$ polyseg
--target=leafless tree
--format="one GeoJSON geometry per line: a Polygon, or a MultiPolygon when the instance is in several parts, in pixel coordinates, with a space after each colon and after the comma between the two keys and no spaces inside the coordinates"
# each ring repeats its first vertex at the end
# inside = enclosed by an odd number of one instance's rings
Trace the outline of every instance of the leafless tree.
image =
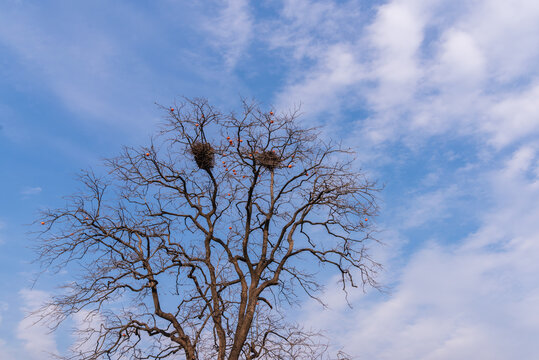
{"type": "Polygon", "coordinates": [[[126,147],[118,157],[106,161],[108,173],[100,177],[89,171],[80,175],[84,190],[68,198],[64,208],[43,211],[38,239],[38,261],[48,272],[68,269],[73,278],[39,313],[54,330],[68,318],[79,317],[79,340],[71,349],[68,359],[324,359],[330,357],[320,336],[285,319],[284,306],[297,306],[301,293],[320,300],[320,269],[339,274],[344,291],[349,286],[377,286],[375,275],[380,266],[369,257],[366,246],[373,240],[370,218],[378,213],[375,194],[380,189],[353,168],[353,152],[321,141],[316,130],[300,126],[297,110],[279,115],[263,110],[254,102],[242,101],[241,115],[220,113],[204,99],[186,99],[172,108],[161,107],[167,114],[163,128],[147,147],[126,147]]]}

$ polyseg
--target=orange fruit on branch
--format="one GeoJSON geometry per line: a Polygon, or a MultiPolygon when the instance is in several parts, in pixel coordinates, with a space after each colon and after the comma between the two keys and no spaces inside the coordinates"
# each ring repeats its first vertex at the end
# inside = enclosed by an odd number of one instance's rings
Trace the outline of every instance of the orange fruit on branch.
{"type": "Polygon", "coordinates": [[[46,223],[42,221],[41,220],[41,225],[44,225],[46,223]]]}
{"type": "Polygon", "coordinates": [[[174,108],[170,108],[170,111],[173,112],[174,112],[175,109],[174,108]]]}

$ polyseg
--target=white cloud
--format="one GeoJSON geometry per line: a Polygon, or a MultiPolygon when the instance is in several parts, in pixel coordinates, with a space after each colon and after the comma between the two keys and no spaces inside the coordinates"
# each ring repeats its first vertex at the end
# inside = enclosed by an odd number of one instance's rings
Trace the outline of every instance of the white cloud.
{"type": "Polygon", "coordinates": [[[484,51],[489,63],[489,70],[494,79],[503,82],[507,81],[511,82],[513,79],[532,74],[537,74],[537,58],[539,54],[539,49],[536,44],[539,33],[539,2],[527,0],[517,0],[510,3],[502,0],[482,0],[473,5],[463,17],[462,26],[468,28],[479,45],[484,51]]]}
{"type": "Polygon", "coordinates": [[[368,43],[374,47],[374,56],[375,60],[372,65],[373,78],[379,83],[375,91],[369,94],[370,101],[376,108],[385,109],[404,104],[412,99],[421,73],[418,61],[418,51],[423,39],[423,29],[425,25],[425,20],[416,9],[401,2],[393,2],[382,6],[378,10],[377,17],[367,32],[368,43]]]}
{"type": "Polygon", "coordinates": [[[441,41],[438,61],[434,64],[435,70],[436,81],[443,90],[447,90],[446,87],[461,87],[478,86],[478,83],[485,77],[485,63],[486,61],[482,52],[478,47],[474,39],[470,34],[460,30],[449,28],[443,35],[443,40],[441,41]]]}
{"type": "Polygon", "coordinates": [[[538,150],[533,146],[523,146],[499,169],[481,174],[481,178],[494,202],[494,206],[481,212],[482,224],[478,230],[458,243],[444,246],[431,242],[414,254],[399,273],[397,285],[389,296],[373,301],[365,298],[359,299],[352,310],[336,306],[333,312],[322,314],[313,307],[310,313],[310,323],[339,335],[339,343],[349,353],[369,359],[430,359],[434,360],[471,358],[478,359],[499,359],[528,358],[537,352],[536,340],[539,335],[539,291],[535,280],[539,271],[539,245],[537,241],[539,210],[538,150]]]}
{"type": "Polygon", "coordinates": [[[491,135],[490,142],[499,149],[525,137],[536,136],[539,131],[539,101],[539,81],[530,87],[520,92],[508,94],[494,103],[488,112],[489,118],[480,126],[483,130],[491,135]]]}
{"type": "MultiPolygon", "coordinates": [[[[52,354],[58,355],[58,352],[55,338],[48,328],[46,323],[40,322],[36,323],[39,318],[39,314],[33,314],[27,316],[19,322],[16,331],[17,338],[22,340],[25,350],[30,358],[38,360],[53,358],[52,354]]],[[[28,314],[36,310],[48,300],[50,299],[50,295],[43,291],[23,289],[19,293],[22,299],[22,309],[24,313],[28,314]]]]}
{"type": "Polygon", "coordinates": [[[358,3],[346,2],[342,7],[350,11],[346,13],[326,11],[331,8],[339,9],[341,5],[331,1],[303,1],[297,2],[285,2],[280,24],[271,24],[278,29],[268,40],[271,46],[281,49],[294,48],[293,55],[298,65],[292,67],[288,84],[276,97],[280,105],[302,102],[309,114],[329,112],[338,113],[339,108],[350,109],[363,107],[370,115],[359,119],[356,125],[363,141],[373,145],[401,141],[410,146],[438,134],[455,134],[475,137],[501,149],[539,131],[537,96],[539,68],[539,49],[532,43],[539,35],[539,6],[534,1],[520,0],[516,4],[495,0],[467,2],[396,0],[378,6],[370,22],[366,23],[358,3]],[[338,23],[355,24],[355,31],[342,30],[334,32],[321,30],[338,23]],[[311,27],[302,28],[299,13],[306,19],[313,19],[311,27]],[[325,9],[323,21],[315,9],[325,9]],[[308,57],[308,62],[297,61],[308,57]]]}

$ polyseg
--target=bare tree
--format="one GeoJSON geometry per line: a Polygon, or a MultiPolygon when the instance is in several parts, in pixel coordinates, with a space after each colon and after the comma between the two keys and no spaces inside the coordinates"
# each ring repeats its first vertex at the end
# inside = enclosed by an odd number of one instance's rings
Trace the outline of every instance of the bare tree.
{"type": "Polygon", "coordinates": [[[327,358],[327,347],[321,337],[286,320],[283,314],[283,306],[295,306],[302,293],[319,300],[321,287],[317,272],[322,269],[339,273],[344,291],[349,286],[378,286],[374,277],[380,265],[370,258],[366,247],[372,238],[371,218],[378,212],[374,195],[380,188],[353,169],[352,151],[320,141],[315,129],[305,129],[299,125],[297,111],[280,115],[262,111],[257,104],[244,101],[241,115],[220,113],[204,99],[187,99],[173,108],[165,108],[167,121],[148,147],[125,148],[119,156],[107,161],[108,175],[100,178],[90,171],[80,175],[84,190],[68,199],[65,208],[43,211],[38,246],[40,264],[49,271],[71,270],[74,279],[42,309],[43,319],[55,329],[66,319],[75,315],[89,326],[78,328],[80,341],[72,347],[71,359],[313,359],[327,358]]]}

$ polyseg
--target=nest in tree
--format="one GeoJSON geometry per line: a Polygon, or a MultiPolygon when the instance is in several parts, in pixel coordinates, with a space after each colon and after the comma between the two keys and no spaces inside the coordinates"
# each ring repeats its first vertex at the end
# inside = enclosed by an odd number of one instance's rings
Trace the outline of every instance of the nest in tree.
{"type": "Polygon", "coordinates": [[[215,161],[215,150],[209,143],[196,142],[191,145],[191,151],[194,156],[194,160],[199,168],[204,170],[208,170],[214,167],[215,161]]]}
{"type": "Polygon", "coordinates": [[[270,170],[274,170],[276,168],[281,164],[282,160],[275,152],[271,151],[263,151],[263,152],[257,155],[256,159],[261,165],[270,170]]]}

